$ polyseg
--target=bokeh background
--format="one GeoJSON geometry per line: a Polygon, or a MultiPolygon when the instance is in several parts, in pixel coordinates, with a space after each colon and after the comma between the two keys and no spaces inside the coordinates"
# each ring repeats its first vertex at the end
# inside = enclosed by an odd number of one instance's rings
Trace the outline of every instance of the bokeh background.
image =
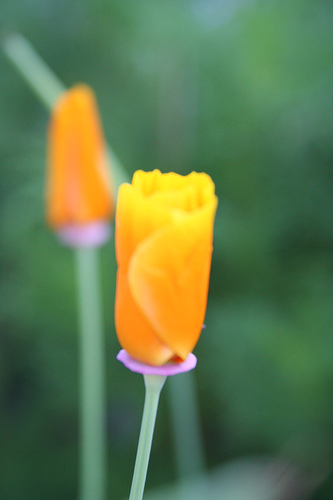
{"type": "MultiPolygon", "coordinates": [[[[292,478],[286,492],[273,498],[333,498],[333,234],[333,29],[333,3],[329,0],[125,0],[121,2],[113,0],[0,0],[1,38],[14,30],[24,34],[67,87],[82,81],[92,86],[97,94],[106,136],[130,176],[136,169],[171,171],[186,174],[194,170],[208,172],[215,181],[218,200],[211,282],[205,330],[195,351],[199,360],[196,372],[207,471],[219,478],[234,474],[238,485],[253,472],[256,484],[276,472],[270,461],[292,478]]],[[[73,499],[77,496],[78,446],[78,342],[74,258],[70,250],[60,246],[44,222],[44,182],[48,113],[0,51],[0,263],[0,498],[4,500],[73,499]]],[[[115,280],[114,250],[112,241],[101,252],[108,377],[109,494],[113,500],[126,498],[132,474],[144,396],[142,379],[126,370],[114,358],[119,349],[113,323],[115,280]]],[[[156,491],[177,481],[168,398],[162,395],[146,491],[156,491]]],[[[259,498],[251,495],[249,487],[241,499],[259,498]]]]}

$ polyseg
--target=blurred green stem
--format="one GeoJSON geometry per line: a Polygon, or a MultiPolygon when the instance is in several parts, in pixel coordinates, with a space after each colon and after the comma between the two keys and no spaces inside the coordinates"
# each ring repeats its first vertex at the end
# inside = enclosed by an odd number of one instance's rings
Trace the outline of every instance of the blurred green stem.
{"type": "MultiPolygon", "coordinates": [[[[193,54],[184,63],[179,56],[162,48],[159,60],[159,86],[157,139],[158,151],[158,163],[163,166],[169,165],[173,158],[180,159],[179,167],[189,166],[197,143],[197,104],[198,98],[197,55],[193,54]],[[177,123],[181,124],[179,131],[183,140],[174,142],[170,133],[174,126],[171,109],[174,109],[175,103],[184,103],[177,114],[177,123]]],[[[175,451],[179,477],[182,486],[186,479],[199,473],[203,475],[205,471],[205,459],[195,376],[195,372],[189,372],[180,377],[171,377],[168,390],[175,447],[175,451]]],[[[201,498],[209,498],[204,494],[201,498]]]]}
{"type": "Polygon", "coordinates": [[[178,472],[180,481],[181,491],[185,483],[188,478],[201,476],[203,480],[199,483],[202,490],[202,498],[209,498],[208,493],[208,486],[204,479],[205,466],[204,451],[201,429],[195,374],[194,372],[188,372],[179,377],[170,377],[168,391],[173,429],[174,442],[178,472]]]}
{"type": "Polygon", "coordinates": [[[149,460],[153,436],[159,399],[161,390],[165,382],[166,378],[165,376],[155,375],[144,375],[145,389],[145,399],[143,415],[137,453],[135,466],[131,489],[129,500],[141,500],[143,496],[149,460]]]}
{"type": "MultiPolygon", "coordinates": [[[[47,65],[27,39],[18,33],[12,33],[2,41],[2,49],[9,60],[21,75],[25,81],[50,112],[56,101],[62,93],[66,90],[65,86],[52,71],[47,65]]],[[[128,176],[124,168],[115,154],[109,145],[108,149],[112,171],[112,175],[115,185],[115,192],[121,183],[128,181],[128,176]]]]}
{"type": "Polygon", "coordinates": [[[174,432],[176,450],[179,473],[183,477],[198,473],[203,471],[205,466],[203,446],[200,425],[199,407],[197,399],[196,380],[193,372],[189,372],[180,377],[171,377],[169,388],[169,394],[174,432]]]}
{"type": "Polygon", "coordinates": [[[98,270],[98,250],[94,248],[78,248],[76,253],[78,284],[78,303],[81,335],[80,356],[81,415],[80,420],[81,439],[80,468],[80,500],[104,500],[106,496],[106,462],[107,456],[105,390],[105,366],[100,292],[98,270]]]}
{"type": "Polygon", "coordinates": [[[61,82],[40,57],[28,40],[19,34],[13,33],[3,40],[2,44],[4,52],[26,82],[47,108],[51,110],[55,102],[61,93],[66,90],[65,86],[61,82]]]}

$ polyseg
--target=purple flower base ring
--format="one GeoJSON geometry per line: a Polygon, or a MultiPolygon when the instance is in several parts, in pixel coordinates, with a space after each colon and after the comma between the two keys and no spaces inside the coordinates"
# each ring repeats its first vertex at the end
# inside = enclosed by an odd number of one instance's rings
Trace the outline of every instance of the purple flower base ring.
{"type": "Polygon", "coordinates": [[[105,221],[95,221],[95,222],[84,224],[70,224],[62,226],[57,232],[57,234],[62,243],[71,247],[95,247],[103,245],[109,240],[111,233],[110,225],[105,221]]]}
{"type": "Polygon", "coordinates": [[[134,372],[146,375],[150,375],[171,376],[189,371],[195,368],[197,363],[197,357],[192,353],[189,354],[185,361],[178,363],[168,363],[161,366],[155,366],[142,363],[136,360],[129,355],[125,350],[121,350],[117,356],[117,360],[122,362],[127,368],[134,372]]]}

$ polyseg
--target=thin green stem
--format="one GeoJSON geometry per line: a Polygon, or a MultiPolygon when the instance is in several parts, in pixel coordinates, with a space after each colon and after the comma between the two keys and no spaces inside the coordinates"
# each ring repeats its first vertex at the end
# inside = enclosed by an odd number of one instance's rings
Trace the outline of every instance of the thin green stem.
{"type": "Polygon", "coordinates": [[[80,323],[80,385],[81,405],[80,426],[81,434],[80,447],[80,500],[104,500],[106,496],[106,460],[107,456],[105,391],[105,365],[101,306],[98,270],[98,254],[96,248],[79,248],[76,252],[78,283],[78,303],[80,323]]]}
{"type": "Polygon", "coordinates": [[[5,53],[9,59],[30,87],[37,95],[46,107],[50,110],[59,96],[66,88],[63,84],[45,63],[35,50],[28,40],[19,34],[13,33],[3,40],[2,46],[5,53]]]}
{"type": "Polygon", "coordinates": [[[145,389],[145,399],[144,408],[139,440],[134,473],[129,500],[141,500],[143,496],[149,460],[155,424],[158,405],[160,393],[166,380],[166,376],[152,375],[144,375],[145,389]]]}
{"type": "Polygon", "coordinates": [[[201,433],[200,419],[195,377],[193,372],[182,374],[182,377],[173,377],[168,388],[174,432],[177,459],[179,472],[181,477],[187,477],[194,474],[202,473],[205,467],[205,463],[203,445],[203,441],[201,433]]]}
{"type": "Polygon", "coordinates": [[[200,475],[202,479],[200,486],[202,490],[202,498],[208,498],[208,483],[204,481],[205,465],[205,456],[200,421],[199,406],[197,398],[197,391],[195,375],[193,372],[188,372],[179,377],[171,377],[168,389],[173,429],[174,443],[181,490],[186,483],[186,479],[200,475]]]}
{"type": "MultiPolygon", "coordinates": [[[[8,59],[17,70],[31,89],[44,104],[48,110],[52,110],[54,104],[63,91],[67,90],[65,86],[39,55],[27,39],[18,33],[12,33],[3,40],[1,45],[4,52],[8,59]]],[[[115,185],[115,192],[121,183],[128,182],[128,174],[110,146],[108,146],[108,151],[113,174],[113,178],[115,185]]]]}

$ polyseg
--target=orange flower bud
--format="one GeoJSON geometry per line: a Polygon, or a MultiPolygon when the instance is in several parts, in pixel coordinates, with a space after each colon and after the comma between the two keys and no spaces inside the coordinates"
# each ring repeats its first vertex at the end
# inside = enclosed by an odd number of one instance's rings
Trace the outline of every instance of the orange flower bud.
{"type": "Polygon", "coordinates": [[[107,153],[95,97],[93,92],[87,85],[78,85],[63,93],[55,104],[52,115],[49,130],[48,172],[47,195],[47,219],[50,226],[57,229],[67,225],[80,225],[98,221],[104,221],[110,219],[114,210],[114,201],[109,177],[107,153]]]}
{"type": "Polygon", "coordinates": [[[214,218],[217,206],[214,184],[208,174],[192,172],[189,176],[182,176],[175,173],[162,174],[159,170],[146,173],[140,170],[135,173],[131,184],[122,184],[119,190],[116,214],[116,254],[118,266],[115,308],[115,320],[117,336],[120,343],[130,356],[144,363],[158,366],[170,361],[184,361],[198,341],[205,316],[211,263],[214,218]]]}

